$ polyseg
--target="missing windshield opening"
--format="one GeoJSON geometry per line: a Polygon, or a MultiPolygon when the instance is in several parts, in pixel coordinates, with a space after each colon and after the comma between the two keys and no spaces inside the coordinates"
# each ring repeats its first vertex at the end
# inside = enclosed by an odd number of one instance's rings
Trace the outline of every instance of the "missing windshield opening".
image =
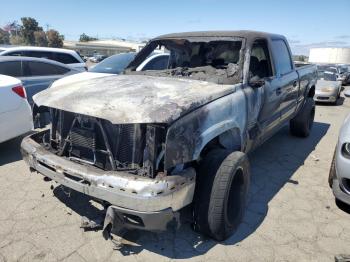
{"type": "Polygon", "coordinates": [[[210,41],[196,40],[190,41],[186,39],[167,39],[155,41],[142,51],[140,53],[126,71],[125,74],[138,74],[155,76],[174,77],[182,77],[211,82],[219,84],[234,84],[240,82],[241,76],[240,70],[242,42],[241,40],[232,40],[210,41]],[[148,70],[140,72],[135,71],[136,66],[140,64],[141,60],[156,49],[163,49],[170,52],[168,68],[164,70],[148,70]]]}

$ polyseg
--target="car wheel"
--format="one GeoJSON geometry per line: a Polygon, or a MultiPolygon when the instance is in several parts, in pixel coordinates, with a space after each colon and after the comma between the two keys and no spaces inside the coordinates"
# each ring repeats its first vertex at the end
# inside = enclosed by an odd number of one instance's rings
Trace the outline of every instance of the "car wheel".
{"type": "Polygon", "coordinates": [[[299,137],[308,137],[312,128],[314,120],[315,112],[315,103],[313,99],[308,97],[305,103],[301,109],[294,118],[290,120],[290,131],[292,135],[299,137]]]}
{"type": "Polygon", "coordinates": [[[194,206],[194,229],[201,233],[209,236],[216,240],[221,241],[226,239],[236,231],[243,217],[245,209],[250,178],[249,163],[245,154],[241,152],[232,152],[222,149],[217,149],[209,152],[200,165],[197,177],[197,183],[194,206]]]}
{"type": "Polygon", "coordinates": [[[332,188],[333,184],[333,179],[335,178],[336,174],[335,164],[335,160],[336,150],[333,155],[333,156],[330,169],[329,173],[328,182],[330,187],[332,188]]]}

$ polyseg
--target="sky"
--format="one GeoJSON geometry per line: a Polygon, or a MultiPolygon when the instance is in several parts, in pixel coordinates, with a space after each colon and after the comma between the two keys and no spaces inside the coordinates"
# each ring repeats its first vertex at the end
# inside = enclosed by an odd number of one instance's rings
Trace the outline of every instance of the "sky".
{"type": "Polygon", "coordinates": [[[104,0],[95,1],[91,0],[5,0],[0,3],[0,27],[14,20],[20,21],[21,17],[27,16],[35,18],[44,29],[48,28],[57,30],[64,35],[66,40],[77,40],[82,33],[102,39],[117,38],[140,40],[151,38],[161,34],[176,32],[207,30],[255,30],[281,34],[288,38],[294,54],[308,54],[310,47],[324,47],[328,46],[341,47],[350,47],[350,26],[349,20],[350,0],[334,0],[330,1],[320,0],[289,0],[244,0],[240,1],[228,0],[179,0],[175,1],[137,0],[122,1],[104,0]]]}

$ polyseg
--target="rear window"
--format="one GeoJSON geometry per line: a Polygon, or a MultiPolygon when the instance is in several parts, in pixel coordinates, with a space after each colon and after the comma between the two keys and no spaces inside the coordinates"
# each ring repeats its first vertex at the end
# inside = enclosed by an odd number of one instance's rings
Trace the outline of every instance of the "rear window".
{"type": "Polygon", "coordinates": [[[52,59],[53,59],[53,54],[52,52],[42,51],[22,51],[23,55],[23,56],[39,58],[52,59]]]}
{"type": "Polygon", "coordinates": [[[31,62],[26,62],[27,67],[26,65],[25,75],[29,77],[32,76],[38,76],[57,75],[62,75],[70,71],[69,69],[60,66],[41,62],[33,61],[31,62]]]}
{"type": "Polygon", "coordinates": [[[21,61],[6,61],[0,63],[0,74],[6,75],[14,77],[18,77],[22,76],[22,65],[21,61]]]}
{"type": "Polygon", "coordinates": [[[76,58],[69,54],[61,53],[56,53],[54,59],[55,60],[62,63],[67,64],[79,63],[81,62],[76,59],[76,58]]]}
{"type": "Polygon", "coordinates": [[[6,56],[22,56],[22,52],[20,51],[15,51],[7,53],[6,52],[6,56]]]}
{"type": "Polygon", "coordinates": [[[78,60],[73,56],[69,54],[56,52],[46,51],[15,51],[7,54],[7,55],[12,56],[25,56],[30,57],[43,58],[57,61],[66,64],[80,63],[80,61],[78,60]]]}
{"type": "Polygon", "coordinates": [[[282,40],[273,40],[272,42],[272,46],[274,54],[274,58],[277,72],[281,74],[285,74],[291,71],[292,71],[292,63],[288,49],[285,42],[282,40]]]}

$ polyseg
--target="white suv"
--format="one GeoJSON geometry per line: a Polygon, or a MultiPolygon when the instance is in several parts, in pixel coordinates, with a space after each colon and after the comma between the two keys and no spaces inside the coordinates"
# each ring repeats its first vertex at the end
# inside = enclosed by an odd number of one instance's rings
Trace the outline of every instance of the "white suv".
{"type": "Polygon", "coordinates": [[[19,47],[11,47],[1,48],[0,56],[22,56],[31,57],[44,58],[60,62],[80,71],[86,71],[87,69],[86,65],[84,61],[76,51],[65,49],[58,48],[40,47],[24,46],[19,47]]]}

